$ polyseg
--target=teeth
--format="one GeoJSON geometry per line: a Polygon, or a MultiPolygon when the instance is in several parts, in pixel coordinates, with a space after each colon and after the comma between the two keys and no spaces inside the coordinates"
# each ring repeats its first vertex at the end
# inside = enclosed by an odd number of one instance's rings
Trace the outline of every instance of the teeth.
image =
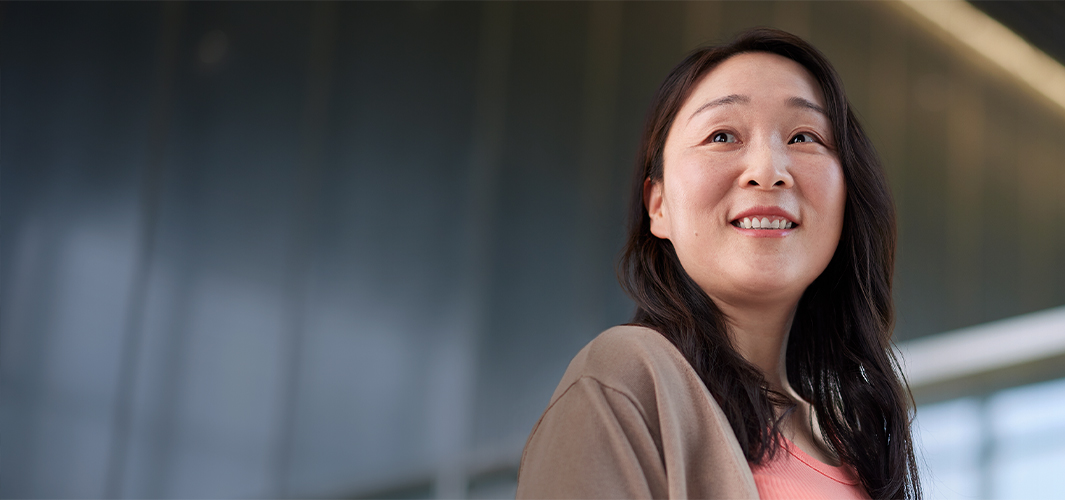
{"type": "Polygon", "coordinates": [[[739,227],[747,229],[789,229],[794,227],[794,223],[785,219],[779,218],[775,218],[771,221],[768,217],[753,217],[755,218],[746,217],[741,220],[738,220],[734,223],[739,227]]]}

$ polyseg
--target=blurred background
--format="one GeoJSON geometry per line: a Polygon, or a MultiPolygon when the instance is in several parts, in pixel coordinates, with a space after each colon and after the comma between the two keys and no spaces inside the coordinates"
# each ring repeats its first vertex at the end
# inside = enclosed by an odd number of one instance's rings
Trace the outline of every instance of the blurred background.
{"type": "Polygon", "coordinates": [[[1065,466],[1065,99],[1054,91],[1065,69],[1065,4],[1058,2],[900,3],[896,2],[727,2],[51,3],[0,3],[0,498],[217,498],[228,497],[512,498],[521,448],[572,356],[601,330],[628,320],[633,308],[613,277],[641,121],[655,87],[687,51],[754,26],[776,26],[807,38],[833,61],[886,164],[899,212],[896,336],[916,398],[924,484],[931,498],[1061,498],[1056,482],[1065,466]]]}

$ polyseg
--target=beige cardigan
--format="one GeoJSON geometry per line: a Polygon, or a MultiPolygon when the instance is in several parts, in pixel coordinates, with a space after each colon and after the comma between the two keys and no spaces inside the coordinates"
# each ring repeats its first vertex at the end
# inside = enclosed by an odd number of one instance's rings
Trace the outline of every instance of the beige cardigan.
{"type": "Polygon", "coordinates": [[[534,427],[524,449],[518,476],[517,498],[759,498],[752,474],[725,415],[681,353],[659,333],[642,326],[617,326],[602,333],[577,354],[569,366],[538,423],[534,427]]]}

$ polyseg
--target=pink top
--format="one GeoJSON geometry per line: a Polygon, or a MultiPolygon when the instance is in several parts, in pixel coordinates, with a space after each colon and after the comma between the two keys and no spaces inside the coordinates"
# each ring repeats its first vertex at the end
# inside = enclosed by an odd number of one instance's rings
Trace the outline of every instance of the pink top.
{"type": "Polygon", "coordinates": [[[752,466],[752,471],[757,489],[762,500],[803,499],[836,499],[840,500],[860,499],[865,500],[870,498],[862,486],[854,469],[848,465],[832,466],[825,464],[810,456],[789,440],[783,439],[784,449],[777,453],[772,461],[765,464],[752,466]]]}

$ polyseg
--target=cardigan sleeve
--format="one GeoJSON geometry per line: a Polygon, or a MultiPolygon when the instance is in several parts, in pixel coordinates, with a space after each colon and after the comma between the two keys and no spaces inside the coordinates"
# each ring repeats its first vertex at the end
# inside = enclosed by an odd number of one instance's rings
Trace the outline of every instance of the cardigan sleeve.
{"type": "Polygon", "coordinates": [[[570,385],[545,412],[531,434],[524,451],[518,477],[517,498],[666,498],[669,494],[665,468],[655,424],[649,426],[645,416],[635,402],[625,393],[605,385],[593,377],[583,376],[570,385]]]}

